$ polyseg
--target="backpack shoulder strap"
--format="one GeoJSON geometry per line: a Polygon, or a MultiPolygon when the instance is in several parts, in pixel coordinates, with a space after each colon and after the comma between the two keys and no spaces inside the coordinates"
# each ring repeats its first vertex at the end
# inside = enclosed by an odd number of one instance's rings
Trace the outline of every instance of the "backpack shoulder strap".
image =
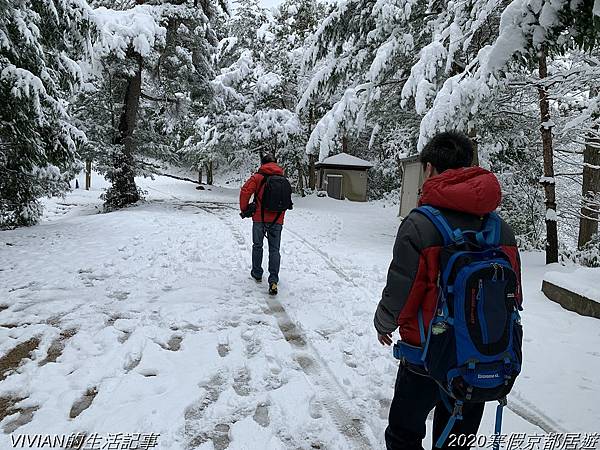
{"type": "MultiPolygon", "coordinates": [[[[442,236],[444,241],[444,245],[447,246],[453,243],[460,244],[464,243],[465,239],[463,233],[460,229],[453,229],[450,225],[445,217],[438,209],[428,205],[424,205],[413,210],[425,215],[436,227],[442,236]]],[[[483,227],[479,232],[475,233],[476,240],[479,245],[486,248],[499,246],[501,234],[501,220],[496,212],[490,212],[486,218],[483,227]]]]}
{"type": "Polygon", "coordinates": [[[498,216],[496,212],[490,212],[487,216],[485,220],[484,225],[481,231],[476,234],[476,238],[478,243],[483,247],[495,247],[500,244],[501,230],[502,226],[500,217],[498,216]]]}
{"type": "Polygon", "coordinates": [[[457,234],[451,227],[447,220],[439,210],[429,205],[424,205],[413,210],[426,216],[434,225],[440,233],[444,241],[444,245],[447,246],[454,242],[458,242],[464,239],[459,229],[457,234]]]}
{"type": "Polygon", "coordinates": [[[263,177],[258,187],[257,192],[261,192],[259,191],[263,188],[267,181],[270,175],[271,174],[267,174],[260,171],[259,171],[255,173],[263,177]]]}

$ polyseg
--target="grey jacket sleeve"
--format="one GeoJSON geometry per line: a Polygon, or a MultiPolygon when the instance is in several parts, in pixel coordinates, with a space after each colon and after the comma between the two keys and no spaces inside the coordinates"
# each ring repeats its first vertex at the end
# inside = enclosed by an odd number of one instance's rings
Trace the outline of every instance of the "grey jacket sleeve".
{"type": "Polygon", "coordinates": [[[393,333],[398,326],[397,320],[408,299],[418,271],[422,246],[420,233],[416,224],[417,219],[414,212],[405,218],[398,231],[393,250],[393,258],[388,271],[387,282],[374,317],[374,325],[379,334],[393,333]]]}

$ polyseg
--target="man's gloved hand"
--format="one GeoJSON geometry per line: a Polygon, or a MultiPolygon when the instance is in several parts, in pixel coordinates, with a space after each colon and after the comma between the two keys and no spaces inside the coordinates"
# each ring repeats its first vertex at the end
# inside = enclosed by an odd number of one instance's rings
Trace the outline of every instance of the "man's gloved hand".
{"type": "Polygon", "coordinates": [[[392,340],[392,335],[391,333],[387,333],[383,334],[378,333],[378,341],[379,341],[381,345],[385,345],[389,346],[392,345],[393,341],[392,340]]]}
{"type": "Polygon", "coordinates": [[[245,211],[241,211],[239,216],[243,219],[252,217],[256,211],[257,206],[255,202],[253,202],[248,205],[248,207],[245,211]]]}

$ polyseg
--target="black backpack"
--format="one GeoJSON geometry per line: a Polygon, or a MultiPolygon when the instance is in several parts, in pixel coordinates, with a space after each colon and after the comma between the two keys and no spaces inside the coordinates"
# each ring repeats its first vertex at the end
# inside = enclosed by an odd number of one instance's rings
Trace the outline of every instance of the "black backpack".
{"type": "Polygon", "coordinates": [[[278,213],[272,224],[276,223],[283,212],[294,207],[291,199],[292,191],[291,185],[286,177],[281,175],[273,175],[257,172],[263,176],[262,186],[264,187],[261,202],[262,220],[264,224],[264,212],[265,210],[278,213]]]}

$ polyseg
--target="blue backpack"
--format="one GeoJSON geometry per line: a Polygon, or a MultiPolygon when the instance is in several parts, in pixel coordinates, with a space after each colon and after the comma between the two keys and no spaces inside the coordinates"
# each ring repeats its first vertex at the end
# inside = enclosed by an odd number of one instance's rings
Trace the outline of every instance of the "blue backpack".
{"type": "MultiPolygon", "coordinates": [[[[521,308],[516,299],[518,281],[509,259],[500,246],[501,221],[494,211],[485,218],[482,231],[471,231],[453,229],[440,211],[430,206],[422,206],[413,210],[424,215],[434,224],[443,238],[444,246],[440,252],[440,271],[438,275],[438,299],[436,311],[425,335],[422,310],[418,311],[421,346],[416,347],[399,340],[394,346],[394,356],[420,367],[439,384],[442,400],[452,414],[447,425],[436,443],[436,447],[442,447],[456,420],[462,419],[462,407],[464,403],[476,402],[499,401],[496,416],[495,434],[499,435],[501,429],[502,409],[506,404],[506,398],[521,370],[522,354],[522,330],[519,312],[521,308]],[[453,409],[449,398],[455,400],[453,409]]],[[[494,448],[499,443],[496,438],[494,448]]]]}

